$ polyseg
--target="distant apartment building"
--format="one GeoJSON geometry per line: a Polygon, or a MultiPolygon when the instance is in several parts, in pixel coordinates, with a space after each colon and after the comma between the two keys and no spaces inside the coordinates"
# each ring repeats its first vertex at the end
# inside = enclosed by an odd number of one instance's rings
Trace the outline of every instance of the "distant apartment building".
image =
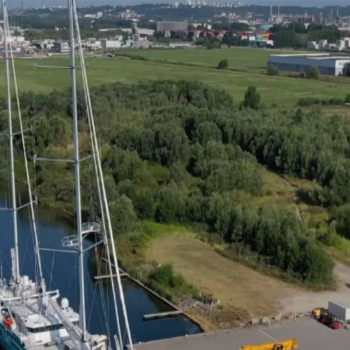
{"type": "Polygon", "coordinates": [[[165,21],[157,22],[157,32],[163,33],[166,32],[180,32],[187,31],[188,29],[188,21],[186,20],[184,21],[165,21]]]}
{"type": "Polygon", "coordinates": [[[53,45],[53,50],[58,53],[69,53],[70,51],[70,46],[68,42],[55,42],[53,45]]]}

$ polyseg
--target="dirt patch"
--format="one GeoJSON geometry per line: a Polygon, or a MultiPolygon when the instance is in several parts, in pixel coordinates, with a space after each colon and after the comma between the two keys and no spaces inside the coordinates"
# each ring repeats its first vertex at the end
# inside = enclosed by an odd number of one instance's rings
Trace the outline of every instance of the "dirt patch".
{"type": "Polygon", "coordinates": [[[222,308],[220,313],[208,313],[196,309],[188,311],[203,325],[206,330],[232,328],[237,319],[257,318],[276,315],[280,312],[284,313],[293,312],[300,313],[307,312],[316,307],[327,307],[329,300],[338,301],[350,306],[350,268],[340,263],[336,263],[334,271],[339,286],[337,291],[316,292],[294,286],[264,275],[228,259],[216,253],[212,247],[191,236],[179,236],[173,237],[169,236],[153,242],[146,252],[149,260],[173,264],[175,271],[183,275],[187,280],[198,288],[204,293],[211,294],[220,301],[222,308]]]}
{"type": "Polygon", "coordinates": [[[225,330],[234,328],[241,327],[243,320],[243,324],[248,324],[251,319],[248,314],[246,310],[241,309],[237,308],[231,308],[227,306],[224,308],[214,308],[209,312],[197,307],[190,310],[186,313],[194,320],[197,321],[205,332],[209,332],[219,330],[225,330]]]}
{"type": "Polygon", "coordinates": [[[309,291],[298,288],[289,287],[284,291],[285,295],[281,295],[275,305],[275,307],[283,312],[295,311],[296,312],[303,312],[318,307],[328,307],[328,301],[338,301],[346,305],[350,306],[350,291],[349,287],[350,279],[350,268],[343,264],[337,262],[334,269],[334,273],[338,281],[338,290],[334,291],[318,292],[309,291]]]}
{"type": "Polygon", "coordinates": [[[252,317],[260,317],[272,314],[277,311],[274,305],[275,301],[282,295],[286,285],[282,282],[261,274],[226,258],[215,252],[212,247],[193,237],[179,236],[175,237],[168,237],[156,240],[152,244],[148,249],[146,253],[149,260],[164,263],[173,263],[175,271],[181,274],[191,283],[200,289],[204,294],[212,294],[215,298],[219,299],[222,306],[231,310],[231,312],[245,312],[245,317],[247,313],[252,317]]]}

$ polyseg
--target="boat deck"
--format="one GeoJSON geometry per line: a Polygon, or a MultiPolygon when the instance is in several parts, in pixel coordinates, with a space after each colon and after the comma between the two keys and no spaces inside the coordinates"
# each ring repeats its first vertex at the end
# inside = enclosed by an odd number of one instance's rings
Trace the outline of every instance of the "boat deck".
{"type": "Polygon", "coordinates": [[[343,329],[337,330],[333,330],[311,319],[300,319],[295,322],[289,322],[279,325],[275,325],[270,328],[264,327],[246,330],[234,330],[212,333],[205,333],[150,342],[135,344],[133,349],[138,350],[211,350],[215,349],[226,350],[238,350],[245,345],[256,345],[293,338],[297,339],[299,343],[299,350],[318,350],[322,349],[327,350],[335,349],[340,350],[348,350],[350,341],[350,331],[343,329]]]}

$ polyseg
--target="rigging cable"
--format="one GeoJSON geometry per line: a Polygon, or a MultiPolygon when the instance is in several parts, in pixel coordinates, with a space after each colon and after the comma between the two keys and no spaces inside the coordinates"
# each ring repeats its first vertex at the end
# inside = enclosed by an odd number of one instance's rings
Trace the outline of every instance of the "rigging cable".
{"type": "MultiPolygon", "coordinates": [[[[99,288],[101,298],[102,310],[104,316],[106,331],[110,347],[112,347],[111,340],[112,339],[111,334],[110,328],[109,309],[104,300],[108,300],[108,293],[106,298],[104,298],[104,290],[103,286],[102,281],[97,281],[96,284],[91,286],[94,291],[93,302],[95,299],[97,288],[99,288]]],[[[92,189],[91,176],[88,177],[90,193],[90,208],[92,212],[92,219],[94,222],[97,217],[95,213],[94,206],[94,198],[92,189]]],[[[97,275],[101,275],[101,270],[102,266],[101,262],[101,258],[97,260],[97,275]]],[[[84,132],[87,133],[86,126],[86,117],[87,116],[83,115],[84,124],[83,122],[84,132]]],[[[88,318],[88,326],[92,316],[92,307],[90,314],[88,318]]],[[[85,108],[87,106],[86,95],[84,93],[85,101],[85,108]]],[[[98,238],[96,233],[95,236],[95,243],[97,243],[98,238]]],[[[102,324],[101,316],[100,318],[101,324],[102,324]]],[[[100,204],[101,208],[102,208],[101,202],[100,204]]],[[[88,113],[87,107],[86,109],[88,113]]],[[[94,249],[98,249],[97,247],[94,249]]],[[[91,145],[92,147],[92,140],[91,145]]],[[[99,312],[99,307],[98,310],[99,312]]],[[[99,315],[100,317],[100,312],[99,315]]]]}
{"type": "MultiPolygon", "coordinates": [[[[16,100],[18,112],[20,131],[21,136],[25,167],[26,179],[28,187],[28,191],[30,207],[31,220],[33,229],[35,245],[35,255],[37,262],[38,266],[40,283],[43,289],[43,293],[45,293],[45,286],[43,278],[39,247],[39,244],[37,231],[37,227],[33,202],[33,198],[30,178],[28,164],[25,141],[24,140],[24,132],[19,97],[15,66],[14,61],[13,54],[12,45],[9,45],[10,49],[13,74],[15,91],[16,95],[16,100]]],[[[6,21],[4,24],[8,31],[5,31],[5,33],[9,33],[9,23],[8,21],[7,10],[5,10],[6,17],[6,21]]]]}
{"type": "MultiPolygon", "coordinates": [[[[73,6],[73,12],[77,35],[78,46],[81,63],[81,67],[88,115],[93,151],[98,190],[100,199],[101,211],[103,213],[103,209],[105,206],[107,217],[107,221],[109,221],[109,231],[111,238],[112,251],[115,249],[112,235],[113,235],[111,228],[107,204],[105,192],[103,176],[101,166],[99,160],[100,153],[99,155],[96,139],[96,134],[93,121],[91,103],[85,66],[85,62],[82,47],[80,31],[75,0],[72,0],[73,6]]],[[[126,312],[123,291],[120,279],[119,272],[118,263],[115,258],[116,273],[118,277],[118,283],[125,322],[128,334],[130,350],[133,350],[132,342],[126,312]]],[[[123,348],[119,316],[114,283],[114,280],[111,278],[114,306],[116,312],[117,328],[121,348],[123,348]]],[[[112,276],[113,270],[112,272],[111,258],[109,252],[109,244],[107,239],[106,248],[110,275],[112,276]]],[[[106,222],[104,216],[102,213],[103,231],[107,238],[106,222]]],[[[115,250],[112,255],[115,257],[115,250]]]]}
{"type": "MultiPolygon", "coordinates": [[[[16,78],[16,73],[14,69],[14,63],[12,45],[9,41],[8,46],[11,56],[11,66],[13,75],[13,79],[16,86],[17,83],[16,78]]],[[[23,271],[23,267],[25,264],[27,254],[29,250],[29,244],[30,240],[28,236],[28,238],[25,249],[24,251],[22,265],[20,269],[21,270],[23,271]]],[[[10,32],[10,28],[9,24],[8,15],[6,11],[4,23],[4,27],[5,35],[10,32]]],[[[16,92],[16,97],[17,105],[18,109],[20,109],[19,102],[19,95],[17,89],[16,92]]],[[[24,133],[21,132],[21,135],[22,145],[23,147],[24,139],[24,133]]],[[[21,206],[21,199],[19,194],[19,199],[17,203],[21,206]]],[[[34,238],[33,235],[31,235],[33,246],[35,246],[34,242],[34,238]]],[[[24,157],[26,157],[25,148],[23,149],[24,157]]],[[[21,227],[21,221],[16,224],[21,227]]],[[[20,120],[21,116],[20,113],[18,113],[18,117],[20,120]]],[[[32,233],[32,226],[30,226],[31,231],[32,233]]]]}
{"type": "Polygon", "coordinates": [[[77,269],[77,262],[76,260],[71,276],[69,282],[66,289],[65,295],[67,295],[69,290],[71,286],[71,284],[73,280],[73,276],[74,276],[77,269]]]}
{"type": "Polygon", "coordinates": [[[53,252],[52,264],[51,268],[50,277],[49,290],[51,290],[51,285],[53,278],[53,273],[55,258],[55,253],[57,252],[53,252]]]}

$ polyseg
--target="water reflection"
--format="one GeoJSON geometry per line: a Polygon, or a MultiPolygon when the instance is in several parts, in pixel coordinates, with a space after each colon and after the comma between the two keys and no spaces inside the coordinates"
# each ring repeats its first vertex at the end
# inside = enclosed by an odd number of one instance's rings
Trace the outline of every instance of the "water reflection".
{"type": "MultiPolygon", "coordinates": [[[[130,325],[134,342],[146,341],[197,333],[201,331],[197,325],[183,317],[161,320],[143,321],[143,315],[152,313],[168,311],[169,307],[127,279],[123,279],[123,287],[130,325]]],[[[87,273],[85,277],[88,326],[89,331],[95,333],[106,333],[108,328],[112,335],[117,333],[116,328],[116,322],[113,311],[113,303],[111,289],[108,283],[98,284],[94,282],[91,266],[93,262],[93,254],[86,254],[84,261],[87,273]]],[[[43,272],[47,285],[53,289],[59,289],[62,297],[67,297],[71,305],[75,310],[79,310],[79,290],[77,264],[77,258],[75,254],[65,254],[56,252],[42,251],[43,272]]],[[[74,218],[63,215],[54,209],[40,209],[39,214],[39,238],[41,247],[53,249],[62,249],[61,241],[64,236],[74,234],[70,224],[74,218]]],[[[28,211],[24,210],[19,213],[19,244],[21,273],[29,276],[34,280],[34,264],[35,264],[32,235],[28,218],[28,211]]],[[[12,219],[10,212],[0,211],[0,225],[1,242],[0,249],[2,258],[4,277],[10,278],[10,250],[13,246],[12,219]]],[[[0,206],[5,206],[4,197],[0,197],[0,206]]],[[[93,243],[87,240],[84,243],[86,249],[93,243]]],[[[125,334],[124,324],[122,326],[123,334],[125,334]]],[[[120,311],[122,306],[118,305],[120,311]]]]}

